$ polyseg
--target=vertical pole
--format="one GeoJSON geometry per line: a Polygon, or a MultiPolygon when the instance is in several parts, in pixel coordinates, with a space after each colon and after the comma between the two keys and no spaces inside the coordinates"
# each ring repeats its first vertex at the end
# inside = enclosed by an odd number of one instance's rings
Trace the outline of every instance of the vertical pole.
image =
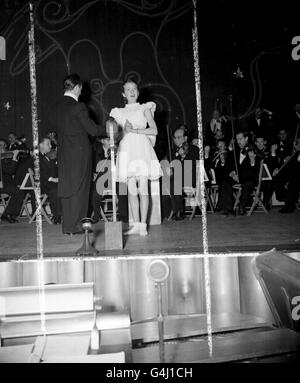
{"type": "Polygon", "coordinates": [[[30,86],[31,90],[31,102],[32,124],[33,143],[34,155],[34,165],[35,185],[34,190],[35,194],[36,204],[38,211],[36,218],[36,228],[37,250],[37,255],[40,293],[41,317],[41,323],[42,331],[45,331],[45,303],[44,280],[43,244],[42,222],[41,211],[41,204],[40,175],[39,152],[38,118],[37,107],[37,95],[36,72],[35,40],[34,27],[34,9],[33,2],[29,1],[30,29],[28,33],[29,53],[30,86]]]}
{"type": "Polygon", "coordinates": [[[202,214],[202,230],[203,242],[204,262],[205,284],[206,306],[207,326],[209,354],[212,357],[212,334],[211,311],[211,301],[210,280],[209,257],[208,250],[207,227],[206,205],[205,192],[205,185],[204,176],[205,172],[204,163],[203,136],[202,111],[201,99],[200,80],[199,51],[198,35],[197,16],[197,11],[196,0],[193,0],[193,8],[194,24],[192,32],[193,40],[194,67],[195,77],[195,90],[196,94],[197,116],[198,132],[200,155],[198,178],[197,183],[200,187],[201,208],[202,214]]]}

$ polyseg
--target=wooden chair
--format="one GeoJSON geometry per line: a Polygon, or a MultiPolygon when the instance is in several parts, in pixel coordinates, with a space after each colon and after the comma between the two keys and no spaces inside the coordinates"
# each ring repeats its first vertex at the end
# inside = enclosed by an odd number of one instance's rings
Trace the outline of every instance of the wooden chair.
{"type": "Polygon", "coordinates": [[[210,169],[211,179],[211,184],[209,189],[210,191],[210,195],[211,199],[214,209],[216,209],[218,201],[219,187],[217,184],[216,179],[215,173],[214,169],[210,169]]]}
{"type": "MultiPolygon", "coordinates": [[[[24,212],[24,209],[29,220],[29,225],[33,222],[37,215],[39,210],[40,210],[41,214],[49,224],[53,224],[52,223],[45,209],[45,205],[47,204],[47,200],[48,196],[45,193],[40,195],[40,200],[35,212],[34,213],[33,211],[31,216],[28,209],[28,203],[29,203],[31,199],[31,194],[27,193],[24,199],[20,213],[20,215],[24,212]]],[[[32,169],[28,167],[28,172],[24,178],[24,179],[20,187],[20,190],[29,190],[35,192],[34,174],[32,169]]]]}
{"type": "MultiPolygon", "coordinates": [[[[111,220],[113,213],[112,207],[110,209],[109,204],[112,206],[113,201],[112,194],[112,190],[108,190],[108,189],[104,191],[102,195],[103,196],[103,200],[102,202],[103,208],[101,205],[100,208],[100,212],[101,216],[105,222],[111,220]]],[[[116,203],[118,201],[117,197],[116,199],[116,203]]],[[[118,204],[115,205],[118,207],[118,204]]]]}
{"type": "MultiPolygon", "coordinates": [[[[102,188],[98,187],[98,182],[102,185],[101,179],[101,175],[99,179],[100,180],[96,181],[96,189],[98,193],[102,193],[103,200],[102,201],[100,208],[100,212],[102,219],[106,222],[110,220],[113,214],[113,210],[109,208],[109,204],[111,204],[112,206],[113,200],[112,195],[112,191],[113,190],[105,188],[103,191],[102,188]]],[[[97,178],[97,174],[106,170],[106,172],[102,176],[106,179],[111,181],[111,168],[109,165],[109,161],[106,159],[98,162],[96,169],[96,176],[97,178]]]]}
{"type": "Polygon", "coordinates": [[[11,197],[7,194],[3,193],[3,195],[1,192],[0,197],[0,207],[3,207],[3,211],[5,210],[8,204],[11,197]]]}
{"type": "MultiPolygon", "coordinates": [[[[197,166],[197,175],[196,173],[197,184],[195,188],[190,186],[186,186],[182,189],[185,195],[185,205],[191,207],[192,211],[189,219],[191,220],[195,217],[197,207],[201,208],[200,184],[200,178],[198,175],[199,169],[197,166]]],[[[214,213],[214,207],[211,199],[210,192],[210,188],[205,185],[204,184],[205,191],[205,195],[206,205],[209,205],[211,209],[211,212],[214,213]]],[[[205,174],[204,175],[204,179],[205,183],[209,180],[207,176],[206,172],[204,169],[205,174]]]]}
{"type": "Polygon", "coordinates": [[[240,204],[240,199],[242,192],[242,188],[241,184],[236,184],[232,186],[233,190],[233,194],[235,202],[234,201],[233,211],[236,212],[240,204]]]}
{"type": "Polygon", "coordinates": [[[268,212],[263,203],[261,197],[261,190],[262,176],[264,165],[264,161],[262,160],[260,164],[259,177],[258,185],[256,186],[252,195],[253,195],[253,201],[249,211],[248,210],[247,216],[251,216],[251,215],[256,207],[260,207],[267,215],[268,213],[268,212]]]}

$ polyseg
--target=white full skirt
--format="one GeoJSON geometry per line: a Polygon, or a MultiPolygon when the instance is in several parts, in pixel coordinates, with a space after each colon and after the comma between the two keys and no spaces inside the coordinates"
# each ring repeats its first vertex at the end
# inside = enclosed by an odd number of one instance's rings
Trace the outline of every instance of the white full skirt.
{"type": "Polygon", "coordinates": [[[138,177],[142,176],[146,177],[150,180],[158,180],[162,174],[161,168],[155,152],[153,148],[150,140],[147,135],[131,133],[127,133],[120,142],[116,162],[116,179],[120,182],[127,182],[128,178],[133,177],[138,177]]]}

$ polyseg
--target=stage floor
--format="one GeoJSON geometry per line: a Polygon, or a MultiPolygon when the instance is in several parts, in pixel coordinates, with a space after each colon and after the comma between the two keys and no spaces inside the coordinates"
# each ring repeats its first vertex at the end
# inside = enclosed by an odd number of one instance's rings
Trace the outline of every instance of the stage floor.
{"type": "MultiPolygon", "coordinates": [[[[300,249],[300,210],[290,214],[279,214],[276,208],[270,214],[254,213],[251,217],[243,216],[233,217],[223,217],[218,214],[207,214],[209,253],[255,252],[267,251],[275,247],[279,250],[296,251],[300,249]]],[[[94,226],[94,234],[91,234],[91,239],[102,256],[107,256],[161,254],[193,254],[202,252],[202,221],[200,216],[192,220],[186,219],[182,221],[164,221],[162,225],[151,226],[147,237],[134,236],[124,237],[124,250],[117,250],[105,251],[105,245],[104,222],[100,222],[94,226]]],[[[34,259],[36,254],[36,228],[34,224],[29,225],[27,220],[22,218],[18,224],[0,224],[0,261],[19,259],[34,259]]],[[[76,250],[82,246],[83,236],[79,235],[71,237],[62,235],[61,225],[50,225],[43,221],[43,241],[45,257],[74,257],[76,250]]],[[[123,225],[125,231],[128,225],[123,225]]]]}

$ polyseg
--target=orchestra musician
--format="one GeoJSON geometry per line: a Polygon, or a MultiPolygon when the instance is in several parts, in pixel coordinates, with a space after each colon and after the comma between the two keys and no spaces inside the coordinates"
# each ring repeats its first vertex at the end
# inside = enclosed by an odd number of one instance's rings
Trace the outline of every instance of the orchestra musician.
{"type": "Polygon", "coordinates": [[[276,197],[278,201],[284,201],[286,197],[286,191],[287,191],[285,186],[287,182],[289,177],[288,170],[279,172],[279,169],[282,168],[291,155],[293,151],[293,142],[289,138],[288,131],[284,128],[280,128],[278,135],[278,141],[272,147],[272,155],[277,161],[278,166],[274,170],[273,174],[274,186],[276,197]]]}
{"type": "Polygon", "coordinates": [[[219,140],[217,143],[217,149],[213,157],[212,162],[212,168],[214,169],[216,178],[216,182],[218,185],[218,190],[219,194],[217,208],[221,215],[227,216],[233,213],[233,194],[232,189],[233,181],[229,174],[230,174],[231,166],[232,163],[231,154],[228,149],[225,140],[219,140]]]}
{"type": "Polygon", "coordinates": [[[20,139],[18,139],[16,134],[14,132],[10,132],[8,136],[8,146],[7,150],[11,151],[16,150],[18,150],[24,154],[23,157],[26,157],[28,156],[29,152],[29,150],[26,144],[26,138],[24,142],[24,136],[20,137],[20,139]]]}
{"type": "MultiPolygon", "coordinates": [[[[273,175],[276,168],[278,168],[278,160],[275,154],[275,146],[268,147],[266,139],[262,135],[258,134],[255,140],[255,145],[257,150],[257,154],[267,167],[269,171],[271,176],[273,175]]],[[[273,180],[262,180],[261,185],[261,190],[263,194],[263,203],[268,211],[271,209],[271,199],[274,189],[274,185],[273,180]]]]}
{"type": "Polygon", "coordinates": [[[239,211],[239,215],[245,215],[246,211],[246,205],[254,189],[255,185],[257,185],[260,165],[260,160],[257,156],[255,147],[252,145],[250,145],[249,138],[249,133],[244,131],[236,133],[237,149],[233,147],[232,155],[233,160],[231,164],[231,168],[230,175],[235,182],[241,184],[241,193],[239,211]],[[236,160],[235,162],[234,157],[236,160]]]}
{"type": "Polygon", "coordinates": [[[285,204],[283,208],[278,211],[281,213],[290,213],[294,212],[297,203],[299,199],[300,183],[300,136],[295,142],[293,152],[285,166],[282,170],[286,175],[285,179],[288,181],[288,185],[286,194],[285,199],[285,204]]]}
{"type": "MultiPolygon", "coordinates": [[[[94,148],[95,161],[94,172],[95,175],[94,180],[92,187],[92,191],[91,195],[92,199],[93,221],[94,224],[98,222],[100,218],[100,207],[103,200],[103,194],[104,190],[108,187],[108,178],[104,176],[108,173],[110,174],[111,167],[110,163],[111,159],[110,138],[106,136],[97,138],[96,144],[94,148]],[[101,177],[105,177],[104,182],[97,182],[101,177]]],[[[116,190],[118,198],[118,211],[119,219],[123,222],[128,222],[128,196],[123,193],[119,194],[119,181],[116,184],[116,190]]],[[[117,146],[115,146],[115,155],[117,152],[117,146]]]]}
{"type": "Polygon", "coordinates": [[[258,136],[262,136],[271,139],[269,129],[271,113],[269,110],[268,112],[260,107],[257,107],[254,112],[247,121],[247,129],[250,134],[251,134],[253,141],[258,136]]]}
{"type": "Polygon", "coordinates": [[[8,147],[7,143],[4,139],[0,139],[0,156],[2,176],[1,177],[3,186],[0,190],[1,194],[6,194],[11,197],[8,204],[1,217],[2,221],[10,223],[16,223],[18,222],[17,218],[19,215],[23,200],[23,196],[19,194],[19,190],[14,180],[14,176],[17,170],[19,162],[18,158],[19,154],[19,150],[7,151],[8,147]]]}
{"type": "Polygon", "coordinates": [[[172,152],[171,157],[173,169],[179,167],[181,171],[181,177],[177,176],[176,170],[171,171],[170,184],[170,193],[172,209],[173,212],[172,217],[173,220],[182,220],[185,218],[184,205],[183,186],[189,186],[196,187],[196,174],[197,160],[199,160],[199,151],[198,147],[188,142],[188,138],[187,131],[184,126],[181,126],[173,132],[173,139],[175,147],[172,152]],[[186,167],[188,163],[191,167],[186,167]]]}

